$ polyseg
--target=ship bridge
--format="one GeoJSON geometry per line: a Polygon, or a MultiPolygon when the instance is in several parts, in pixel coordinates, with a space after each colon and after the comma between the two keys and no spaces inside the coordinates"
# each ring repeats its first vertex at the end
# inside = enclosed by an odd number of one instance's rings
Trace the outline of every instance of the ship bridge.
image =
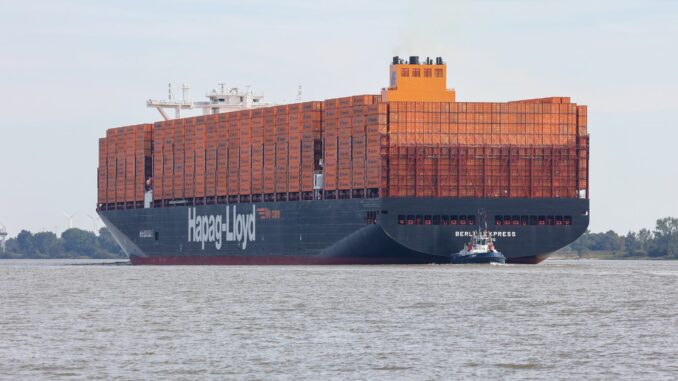
{"type": "Polygon", "coordinates": [[[226,112],[242,110],[268,106],[269,105],[262,102],[264,94],[255,94],[248,86],[243,90],[237,87],[232,87],[228,88],[224,83],[220,83],[218,88],[206,93],[207,101],[203,101],[193,102],[187,99],[187,93],[190,88],[186,85],[182,85],[182,99],[178,100],[174,99],[171,83],[168,86],[168,100],[159,100],[149,99],[147,102],[147,107],[157,109],[165,121],[171,119],[165,110],[168,109],[174,110],[175,116],[175,120],[181,118],[181,110],[202,109],[202,115],[212,115],[226,112]]]}

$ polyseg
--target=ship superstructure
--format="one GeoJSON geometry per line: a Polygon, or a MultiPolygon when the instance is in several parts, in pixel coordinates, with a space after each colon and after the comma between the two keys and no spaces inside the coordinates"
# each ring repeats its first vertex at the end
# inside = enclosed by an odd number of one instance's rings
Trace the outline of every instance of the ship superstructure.
{"type": "Polygon", "coordinates": [[[187,97],[187,93],[190,88],[186,85],[182,85],[182,100],[176,100],[173,94],[171,83],[168,86],[168,98],[165,100],[159,100],[149,99],[147,102],[147,107],[157,109],[165,121],[172,119],[164,110],[168,109],[174,110],[174,118],[177,119],[181,118],[181,110],[189,110],[198,109],[202,111],[202,115],[213,115],[226,112],[251,109],[258,107],[264,107],[269,106],[262,102],[263,98],[263,94],[255,94],[248,86],[244,91],[240,88],[236,87],[227,88],[224,83],[220,83],[218,89],[213,89],[205,94],[208,101],[191,102],[187,97]]]}

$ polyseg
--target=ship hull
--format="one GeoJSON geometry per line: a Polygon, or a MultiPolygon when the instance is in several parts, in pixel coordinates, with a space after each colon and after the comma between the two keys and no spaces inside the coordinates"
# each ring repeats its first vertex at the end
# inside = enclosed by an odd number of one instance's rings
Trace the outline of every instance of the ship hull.
{"type": "Polygon", "coordinates": [[[456,264],[487,264],[492,263],[505,264],[506,258],[499,252],[493,251],[495,252],[489,252],[473,254],[457,254],[451,256],[451,263],[456,264]]]}
{"type": "Polygon", "coordinates": [[[476,222],[480,222],[479,209],[487,212],[488,228],[508,263],[540,263],[552,253],[577,239],[588,228],[588,199],[458,199],[424,198],[394,198],[389,199],[359,199],[248,203],[99,211],[100,216],[129,257],[132,264],[146,265],[301,265],[450,263],[450,253],[456,253],[464,246],[475,227],[471,225],[428,223],[424,224],[403,224],[402,216],[475,216],[476,222]],[[567,216],[572,220],[566,225],[494,225],[494,215],[543,216],[567,216]]]}

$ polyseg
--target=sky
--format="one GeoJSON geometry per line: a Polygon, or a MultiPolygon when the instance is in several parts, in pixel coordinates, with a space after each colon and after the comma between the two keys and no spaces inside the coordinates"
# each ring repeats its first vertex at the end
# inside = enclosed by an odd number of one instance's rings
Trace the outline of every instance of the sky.
{"type": "Polygon", "coordinates": [[[72,224],[88,230],[101,226],[95,214],[98,140],[108,128],[160,120],[157,110],[145,108],[146,99],[166,98],[167,83],[191,85],[190,98],[198,101],[219,82],[232,86],[250,86],[273,103],[292,102],[301,84],[305,101],[376,92],[388,84],[388,66],[393,55],[443,56],[448,66],[448,87],[456,89],[458,101],[502,101],[551,96],[570,96],[574,102],[588,105],[591,140],[591,231],[626,231],[654,227],[657,218],[678,215],[678,154],[675,149],[678,137],[678,1],[577,1],[520,0],[430,1],[300,1],[213,1],[209,0],[121,1],[0,1],[0,221],[14,237],[21,229],[62,231],[68,227],[67,214],[77,213],[72,224]]]}

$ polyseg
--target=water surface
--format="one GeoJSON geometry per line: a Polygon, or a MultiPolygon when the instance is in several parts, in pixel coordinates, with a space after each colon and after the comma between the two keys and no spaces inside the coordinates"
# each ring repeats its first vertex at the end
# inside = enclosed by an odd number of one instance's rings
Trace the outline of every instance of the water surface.
{"type": "Polygon", "coordinates": [[[88,261],[28,261],[0,261],[0,378],[5,379],[338,379],[619,379],[675,379],[678,374],[678,262],[642,261],[549,260],[540,265],[473,266],[469,265],[229,267],[145,267],[109,265],[88,261]]]}

